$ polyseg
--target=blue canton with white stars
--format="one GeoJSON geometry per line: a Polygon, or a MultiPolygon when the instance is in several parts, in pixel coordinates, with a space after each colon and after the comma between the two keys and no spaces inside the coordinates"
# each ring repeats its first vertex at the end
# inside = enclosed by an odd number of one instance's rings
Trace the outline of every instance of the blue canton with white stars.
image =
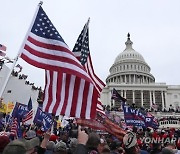
{"type": "Polygon", "coordinates": [[[84,41],[82,40],[83,38],[83,34],[85,27],[84,28],[79,36],[77,41],[74,47],[73,52],[77,52],[81,51],[80,61],[83,66],[87,61],[87,57],[88,57],[90,52],[89,51],[89,41],[88,28],[86,33],[84,39],[84,41]]]}
{"type": "Polygon", "coordinates": [[[40,5],[40,7],[38,12],[33,26],[31,32],[39,36],[47,39],[51,39],[58,40],[64,42],[63,38],[60,35],[56,29],[53,25],[52,23],[44,11],[40,5]]]}

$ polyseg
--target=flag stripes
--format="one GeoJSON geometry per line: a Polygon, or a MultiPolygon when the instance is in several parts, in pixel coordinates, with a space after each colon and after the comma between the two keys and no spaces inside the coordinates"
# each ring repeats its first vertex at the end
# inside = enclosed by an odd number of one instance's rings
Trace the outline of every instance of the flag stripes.
{"type": "Polygon", "coordinates": [[[39,40],[37,41],[42,43],[37,44],[35,41],[30,43],[28,39],[27,41],[22,52],[21,57],[22,58],[30,64],[35,66],[41,68],[48,70],[52,70],[57,71],[61,70],[62,72],[72,74],[78,75],[83,78],[90,81],[89,77],[86,72],[83,68],[79,61],[75,58],[72,52],[71,52],[66,44],[61,42],[49,40],[44,41],[44,38],[37,36],[31,33],[29,34],[32,35],[33,38],[34,36],[33,40],[39,40]]]}
{"type": "Polygon", "coordinates": [[[85,69],[91,78],[93,82],[93,83],[98,91],[100,93],[105,85],[103,81],[99,79],[95,73],[94,72],[94,71],[91,59],[91,56],[90,53],[87,59],[87,61],[84,66],[85,69]]]}
{"type": "Polygon", "coordinates": [[[98,92],[94,86],[92,80],[84,69],[84,68],[79,61],[69,49],[69,48],[64,41],[40,5],[39,7],[29,31],[21,49],[22,51],[20,55],[26,62],[39,68],[45,69],[46,79],[45,93],[43,105],[43,110],[47,112],[52,113],[55,115],[65,115],[70,116],[74,115],[82,118],[95,118],[96,113],[91,111],[97,104],[98,92]],[[78,97],[72,97],[76,95],[78,97]]]}
{"type": "Polygon", "coordinates": [[[89,49],[89,28],[88,30],[89,19],[88,21],[85,25],[79,36],[75,45],[73,49],[73,52],[75,56],[81,63],[88,74],[92,80],[92,84],[93,83],[95,87],[98,92],[98,96],[97,105],[96,111],[103,113],[101,114],[105,114],[105,112],[103,110],[102,104],[100,100],[100,94],[102,90],[105,85],[97,76],[94,71],[91,59],[91,57],[89,49]]]}
{"type": "Polygon", "coordinates": [[[28,102],[28,106],[27,104],[28,111],[26,115],[25,116],[22,121],[25,122],[29,121],[29,120],[33,119],[33,110],[31,96],[28,102]]]}
{"type": "Polygon", "coordinates": [[[93,96],[97,95],[94,86],[83,79],[76,76],[64,73],[46,70],[46,79],[45,96],[44,100],[43,109],[48,112],[52,111],[53,114],[58,115],[59,112],[61,115],[77,117],[86,118],[88,119],[94,117],[93,111],[96,109],[97,101],[93,96]]]}
{"type": "Polygon", "coordinates": [[[18,125],[18,123],[17,118],[14,118],[11,128],[10,134],[16,137],[17,137],[18,125]]]}
{"type": "Polygon", "coordinates": [[[32,119],[33,117],[33,110],[30,110],[22,121],[24,123],[32,119]]]}

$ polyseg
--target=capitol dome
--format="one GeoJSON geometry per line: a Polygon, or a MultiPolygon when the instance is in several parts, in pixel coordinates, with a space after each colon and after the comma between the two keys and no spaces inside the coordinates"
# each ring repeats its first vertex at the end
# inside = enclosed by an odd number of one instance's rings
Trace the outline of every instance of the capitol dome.
{"type": "Polygon", "coordinates": [[[119,54],[116,58],[113,65],[111,66],[110,71],[110,75],[107,77],[106,82],[107,83],[116,83],[135,84],[147,84],[156,82],[154,76],[150,73],[150,69],[151,70],[149,66],[145,61],[142,55],[133,49],[132,46],[133,42],[130,39],[130,35],[128,32],[128,37],[126,42],[125,43],[126,47],[124,51],[119,54]]]}

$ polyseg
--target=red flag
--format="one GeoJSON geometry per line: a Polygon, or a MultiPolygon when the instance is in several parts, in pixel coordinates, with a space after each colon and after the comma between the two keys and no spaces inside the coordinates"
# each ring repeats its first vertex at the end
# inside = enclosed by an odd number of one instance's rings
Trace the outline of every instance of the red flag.
{"type": "Polygon", "coordinates": [[[74,55],[69,49],[65,42],[51,22],[46,14],[40,5],[31,28],[25,41],[23,47],[22,52],[20,56],[26,61],[30,64],[40,68],[46,69],[46,76],[45,97],[43,105],[43,110],[50,113],[57,115],[61,114],[62,115],[73,116],[79,113],[78,117],[79,116],[83,118],[95,118],[96,112],[94,112],[94,105],[96,108],[97,102],[98,93],[91,79],[80,63],[74,55]],[[74,88],[70,90],[68,87],[74,88]],[[81,106],[81,108],[77,107],[81,106]]]}

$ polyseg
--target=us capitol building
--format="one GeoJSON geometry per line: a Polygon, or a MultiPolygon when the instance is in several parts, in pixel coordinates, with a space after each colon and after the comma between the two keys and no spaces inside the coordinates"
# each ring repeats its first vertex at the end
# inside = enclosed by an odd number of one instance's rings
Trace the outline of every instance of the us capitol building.
{"type": "Polygon", "coordinates": [[[169,109],[170,106],[176,109],[180,106],[180,85],[166,85],[166,83],[156,83],[155,78],[151,73],[151,68],[146,62],[142,55],[136,51],[132,48],[133,43],[130,39],[130,34],[128,34],[127,42],[126,40],[125,44],[126,46],[125,50],[118,55],[115,60],[109,71],[110,73],[106,80],[106,86],[103,90],[101,96],[101,100],[104,105],[118,106],[119,103],[111,100],[111,94],[114,87],[121,95],[127,99],[127,104],[131,105],[135,105],[137,107],[143,107],[149,109],[155,104],[160,110],[169,109]]]}

